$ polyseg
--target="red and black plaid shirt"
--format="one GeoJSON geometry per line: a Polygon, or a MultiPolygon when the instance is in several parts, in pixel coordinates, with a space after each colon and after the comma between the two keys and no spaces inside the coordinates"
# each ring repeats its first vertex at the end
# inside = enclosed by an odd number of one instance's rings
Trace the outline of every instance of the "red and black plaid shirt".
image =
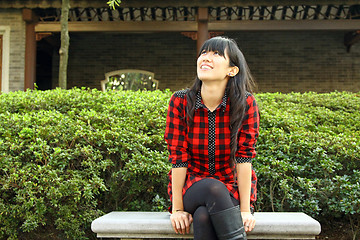
{"type": "MultiPolygon", "coordinates": [[[[225,184],[229,191],[236,199],[240,200],[237,185],[234,179],[234,166],[231,167],[229,161],[231,149],[230,148],[230,116],[229,118],[230,105],[226,103],[229,101],[226,92],[223,98],[222,103],[212,112],[205,106],[202,100],[200,91],[198,92],[195,106],[194,123],[191,127],[186,124],[186,118],[187,90],[182,90],[173,94],[170,100],[169,104],[165,134],[165,139],[168,145],[169,155],[169,162],[173,164],[173,168],[182,167],[187,167],[187,174],[185,184],[183,188],[183,194],[196,182],[205,178],[212,178],[220,180],[225,184]]],[[[242,126],[239,130],[238,145],[238,149],[235,156],[237,163],[251,162],[256,155],[255,146],[259,130],[259,113],[255,98],[249,92],[246,95],[247,106],[245,115],[242,126]]],[[[257,178],[253,169],[250,201],[252,205],[256,199],[256,188],[257,178]]],[[[172,195],[171,170],[169,174],[170,180],[168,187],[168,193],[172,202],[172,195]]]]}

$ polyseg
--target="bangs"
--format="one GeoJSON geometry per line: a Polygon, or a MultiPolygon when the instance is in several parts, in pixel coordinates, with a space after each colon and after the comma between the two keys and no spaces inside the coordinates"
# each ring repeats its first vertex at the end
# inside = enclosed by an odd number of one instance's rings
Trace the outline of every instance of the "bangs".
{"type": "Polygon", "coordinates": [[[205,50],[206,51],[218,51],[221,56],[225,56],[225,49],[228,49],[229,47],[228,39],[221,37],[215,37],[206,41],[200,50],[199,55],[205,50]]]}

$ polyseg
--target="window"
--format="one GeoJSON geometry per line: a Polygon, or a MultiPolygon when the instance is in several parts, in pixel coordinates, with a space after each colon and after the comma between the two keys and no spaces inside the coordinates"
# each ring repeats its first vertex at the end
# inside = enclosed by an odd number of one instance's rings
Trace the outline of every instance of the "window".
{"type": "Polygon", "coordinates": [[[10,27],[8,26],[1,26],[0,24],[0,92],[9,92],[9,71],[10,67],[9,63],[10,53],[10,27]]]}
{"type": "Polygon", "coordinates": [[[103,91],[112,90],[135,90],[133,91],[142,90],[150,90],[150,91],[158,89],[158,81],[154,79],[154,73],[146,71],[140,70],[129,69],[120,70],[111,72],[105,74],[105,80],[101,81],[101,86],[103,91]]]}

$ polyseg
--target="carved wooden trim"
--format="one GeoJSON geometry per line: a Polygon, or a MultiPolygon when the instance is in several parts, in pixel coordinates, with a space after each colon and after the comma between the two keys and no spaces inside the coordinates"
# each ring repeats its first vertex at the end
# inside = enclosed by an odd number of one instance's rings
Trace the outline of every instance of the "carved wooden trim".
{"type": "Polygon", "coordinates": [[[345,34],[344,39],[344,44],[347,48],[347,52],[351,52],[350,51],[351,46],[359,42],[360,42],[360,30],[356,30],[358,31],[349,32],[345,34]]]}
{"type": "Polygon", "coordinates": [[[53,35],[53,33],[49,32],[45,32],[43,33],[36,33],[36,41],[40,41],[45,38],[49,37],[53,35]]]}
{"type": "MultiPolygon", "coordinates": [[[[197,32],[181,32],[181,34],[187,37],[192,39],[193,40],[197,40],[197,32]]],[[[218,32],[209,32],[208,39],[209,37],[209,39],[214,37],[223,35],[224,33],[225,32],[221,32],[217,31],[218,32]]]]}

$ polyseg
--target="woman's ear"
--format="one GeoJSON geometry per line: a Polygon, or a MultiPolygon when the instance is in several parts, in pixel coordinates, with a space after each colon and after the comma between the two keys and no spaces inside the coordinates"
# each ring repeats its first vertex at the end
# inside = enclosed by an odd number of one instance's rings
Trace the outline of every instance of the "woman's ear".
{"type": "Polygon", "coordinates": [[[228,74],[230,77],[233,77],[238,74],[239,70],[240,69],[236,66],[232,67],[230,67],[230,70],[228,74]]]}

